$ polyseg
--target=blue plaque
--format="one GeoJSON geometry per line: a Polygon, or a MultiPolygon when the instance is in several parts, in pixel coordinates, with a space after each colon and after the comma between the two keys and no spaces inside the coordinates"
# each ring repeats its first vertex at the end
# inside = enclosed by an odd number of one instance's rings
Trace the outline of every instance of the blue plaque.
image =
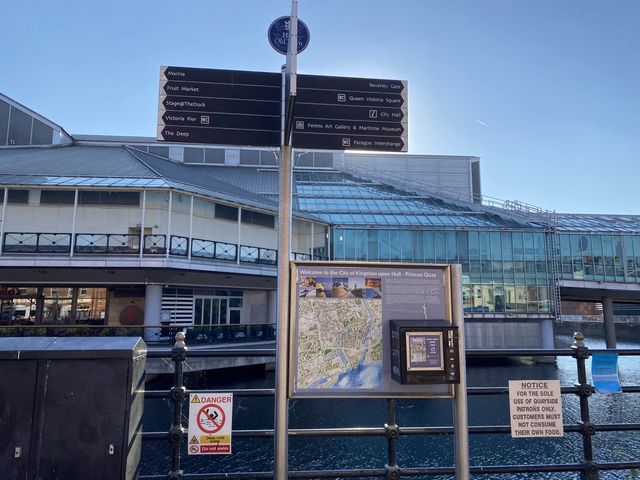
{"type": "MultiPolygon", "coordinates": [[[[290,22],[290,16],[282,16],[272,22],[268,30],[268,38],[271,45],[276,51],[285,55],[287,54],[289,40],[290,22]]],[[[309,30],[304,22],[298,19],[297,42],[297,53],[301,53],[309,44],[310,36],[309,30]]]]}

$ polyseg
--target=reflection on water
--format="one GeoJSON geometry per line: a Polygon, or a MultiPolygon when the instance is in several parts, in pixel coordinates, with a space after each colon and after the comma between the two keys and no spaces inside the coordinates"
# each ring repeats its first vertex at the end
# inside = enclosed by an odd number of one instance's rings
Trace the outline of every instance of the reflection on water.
{"type": "MultiPolygon", "coordinates": [[[[567,432],[563,438],[513,439],[508,435],[470,435],[470,463],[475,465],[580,463],[582,458],[582,441],[579,434],[567,432]]],[[[387,460],[386,440],[382,437],[326,438],[304,438],[292,437],[289,443],[290,470],[369,468],[383,468],[387,460]]],[[[342,399],[334,400],[303,399],[290,402],[290,428],[380,427],[386,422],[387,405],[385,400],[342,399]]],[[[187,473],[254,471],[272,470],[273,442],[267,438],[257,439],[234,437],[232,455],[188,457],[183,451],[182,466],[187,473]]],[[[562,386],[572,386],[577,380],[575,359],[569,357],[559,357],[556,365],[511,363],[472,365],[468,367],[468,386],[505,386],[509,379],[559,379],[562,386]]],[[[410,436],[400,438],[398,445],[398,464],[402,467],[453,466],[453,439],[449,436],[410,436]]],[[[450,400],[398,400],[397,405],[397,422],[399,426],[444,426],[452,424],[452,406],[450,400]]],[[[594,395],[590,398],[591,418],[594,423],[640,423],[640,402],[637,394],[611,395],[594,395]]],[[[272,372],[263,373],[247,369],[229,372],[189,377],[187,387],[196,389],[255,388],[271,388],[274,380],[272,372]]],[[[640,433],[619,433],[599,432],[593,438],[595,461],[637,461],[640,450],[640,433]]],[[[266,397],[235,397],[234,402],[233,429],[268,429],[273,427],[273,399],[266,397]]],[[[469,421],[471,425],[509,425],[509,409],[507,395],[469,396],[469,421]]],[[[165,474],[170,468],[170,447],[167,441],[148,441],[143,446],[142,474],[165,474]]],[[[144,431],[167,431],[171,420],[169,403],[165,400],[149,399],[145,403],[144,431]]],[[[640,357],[619,357],[620,379],[623,385],[640,385],[640,357]]],[[[578,396],[563,395],[564,424],[575,424],[580,420],[578,396]]],[[[579,479],[578,473],[539,473],[495,476],[501,479],[579,479]]],[[[633,472],[600,472],[600,479],[636,479],[633,472]]],[[[556,338],[559,349],[574,343],[570,335],[561,335],[556,338]]],[[[589,338],[586,345],[593,348],[605,348],[602,338],[589,338]]],[[[621,342],[618,348],[640,348],[640,342],[621,342]]],[[[169,384],[157,383],[149,388],[170,388],[169,384]]],[[[590,360],[587,360],[587,373],[590,380],[590,360]]],[[[452,478],[428,476],[423,478],[452,478]]]]}

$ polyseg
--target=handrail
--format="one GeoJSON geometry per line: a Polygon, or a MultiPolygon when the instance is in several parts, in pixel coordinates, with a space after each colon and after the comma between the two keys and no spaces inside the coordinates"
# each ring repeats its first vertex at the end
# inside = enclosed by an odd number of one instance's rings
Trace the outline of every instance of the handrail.
{"type": "MultiPolygon", "coordinates": [[[[277,249],[262,247],[173,235],[167,240],[166,234],[143,234],[91,233],[78,233],[74,235],[73,250],[74,254],[89,255],[131,255],[140,253],[140,242],[143,242],[142,254],[148,256],[166,254],[168,249],[169,256],[187,257],[190,251],[192,257],[231,262],[239,259],[240,263],[277,265],[277,249]]],[[[2,254],[51,254],[70,255],[72,233],[17,232],[5,232],[2,239],[2,254]]],[[[292,251],[292,259],[304,259],[329,260],[326,256],[292,251]]]]}

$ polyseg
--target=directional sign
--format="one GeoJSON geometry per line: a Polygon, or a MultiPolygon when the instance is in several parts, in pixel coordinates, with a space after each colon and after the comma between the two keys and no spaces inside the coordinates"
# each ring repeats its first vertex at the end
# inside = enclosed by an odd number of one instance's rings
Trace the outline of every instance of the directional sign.
{"type": "Polygon", "coordinates": [[[397,151],[407,151],[407,81],[343,77],[331,77],[308,75],[298,75],[298,90],[293,131],[293,146],[297,148],[328,149],[343,150],[347,149],[397,151]]]}
{"type": "MultiPolygon", "coordinates": [[[[161,141],[275,147],[281,144],[281,93],[282,77],[277,73],[172,67],[161,67],[157,139],[161,141]]],[[[407,82],[398,80],[299,75],[297,95],[292,125],[292,144],[295,148],[345,150],[351,149],[407,152],[408,141],[407,82]]]]}
{"type": "Polygon", "coordinates": [[[280,100],[281,74],[274,73],[190,68],[178,67],[161,67],[157,140],[164,141],[260,146],[274,147],[280,145],[281,114],[280,109],[280,100]]]}

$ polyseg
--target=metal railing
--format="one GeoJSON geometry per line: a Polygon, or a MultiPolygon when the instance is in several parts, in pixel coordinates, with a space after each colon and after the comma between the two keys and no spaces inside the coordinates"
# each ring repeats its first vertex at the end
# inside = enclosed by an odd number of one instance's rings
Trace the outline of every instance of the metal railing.
{"type": "MultiPolygon", "coordinates": [[[[584,337],[580,332],[574,335],[575,343],[570,349],[536,350],[529,349],[507,350],[471,350],[466,352],[467,358],[542,357],[557,356],[570,356],[576,360],[577,382],[572,386],[561,386],[561,395],[577,395],[580,405],[580,420],[575,424],[564,424],[565,433],[581,435],[582,443],[581,462],[545,464],[470,465],[470,473],[476,475],[505,475],[560,472],[575,472],[580,480],[598,480],[600,471],[625,470],[633,477],[640,467],[640,459],[623,462],[597,462],[594,458],[593,436],[599,432],[640,432],[640,423],[595,424],[591,420],[589,399],[594,392],[594,387],[587,382],[585,361],[594,353],[609,352],[613,350],[591,350],[584,345],[584,337]]],[[[273,471],[186,473],[181,469],[181,447],[187,439],[187,432],[183,424],[183,407],[189,393],[205,393],[201,390],[187,390],[184,385],[183,364],[189,357],[262,357],[275,355],[274,349],[188,351],[182,333],[177,333],[175,347],[170,352],[154,351],[148,354],[150,358],[171,358],[175,364],[174,385],[169,392],[160,390],[146,392],[146,398],[169,398],[173,409],[173,422],[168,432],[142,432],[143,441],[168,440],[171,463],[168,474],[141,474],[139,480],[182,479],[216,480],[229,479],[273,479],[273,471]]],[[[387,420],[383,427],[364,427],[308,429],[288,429],[289,437],[364,437],[375,436],[385,438],[387,446],[386,464],[379,468],[359,468],[336,470],[307,470],[289,471],[289,478],[346,478],[363,477],[393,480],[408,477],[446,475],[455,475],[455,467],[404,467],[397,464],[397,444],[406,436],[442,435],[449,436],[454,434],[453,426],[424,427],[398,426],[396,422],[396,400],[387,399],[387,420]]],[[[512,431],[509,425],[469,426],[470,435],[506,435],[512,431]]],[[[500,387],[468,387],[468,395],[508,395],[508,386],[500,387]]],[[[233,430],[233,436],[247,438],[273,438],[274,430],[233,430]]],[[[274,389],[227,390],[237,396],[274,396],[274,389]]],[[[631,355],[640,356],[640,349],[617,350],[618,355],[631,355]]],[[[640,386],[622,386],[623,393],[640,393],[640,386]]]]}
{"type": "MultiPolygon", "coordinates": [[[[143,243],[142,254],[147,255],[163,255],[168,252],[172,256],[186,257],[190,255],[195,258],[234,262],[238,260],[242,263],[277,265],[277,250],[263,247],[236,244],[211,240],[171,235],[167,242],[167,235],[159,234],[144,234],[142,238],[143,243]]],[[[3,238],[2,253],[7,254],[70,254],[72,235],[67,233],[18,232],[6,232],[3,238]]],[[[134,255],[140,253],[141,234],[87,233],[79,233],[74,236],[73,253],[81,255],[134,255]]],[[[301,260],[312,260],[311,253],[292,252],[292,259],[301,260]]],[[[314,260],[328,260],[328,256],[313,255],[314,260]]]]}
{"type": "Polygon", "coordinates": [[[75,236],[74,252],[78,254],[135,254],[139,253],[140,245],[140,234],[134,234],[86,233],[82,233],[75,236]]]}
{"type": "Polygon", "coordinates": [[[3,252],[8,253],[70,253],[71,234],[63,233],[35,233],[13,232],[8,232],[4,234],[3,247],[3,252]]]}
{"type": "Polygon", "coordinates": [[[0,337],[119,337],[124,336],[145,337],[144,330],[161,331],[158,342],[154,342],[154,346],[161,345],[171,346],[176,333],[184,331],[187,342],[191,345],[210,345],[218,347],[222,344],[236,345],[245,343],[266,342],[276,341],[276,331],[275,324],[235,324],[180,327],[167,325],[157,326],[117,326],[82,324],[66,325],[33,325],[0,325],[0,337]]]}

